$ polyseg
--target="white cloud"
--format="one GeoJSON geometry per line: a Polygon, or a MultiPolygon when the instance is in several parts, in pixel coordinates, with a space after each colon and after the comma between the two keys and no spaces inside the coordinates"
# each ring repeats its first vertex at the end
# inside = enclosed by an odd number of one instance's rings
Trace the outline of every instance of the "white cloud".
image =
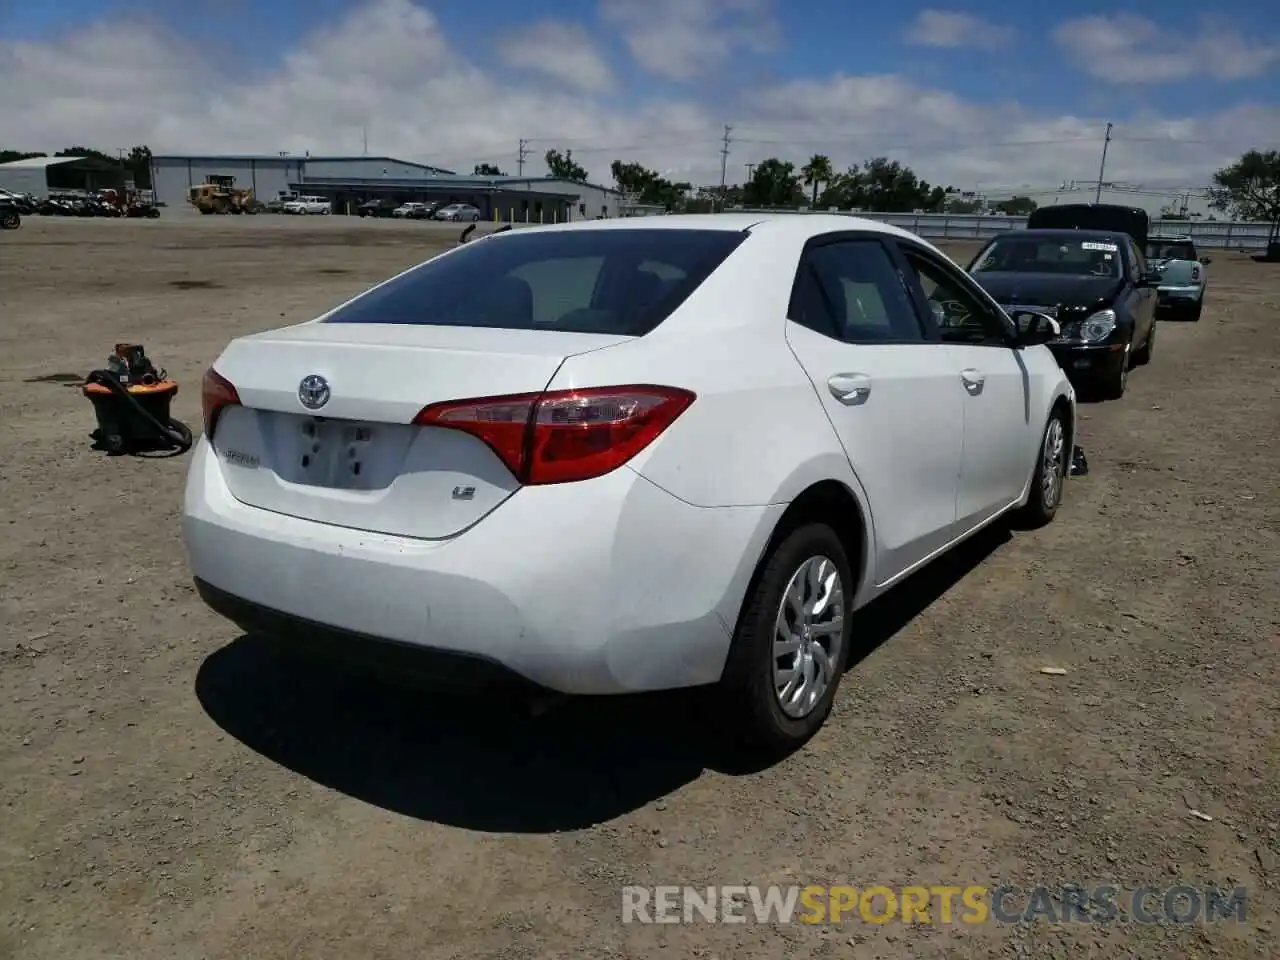
{"type": "Polygon", "coordinates": [[[1005,45],[1013,39],[1014,32],[1011,28],[991,23],[969,13],[934,9],[927,9],[920,12],[907,30],[906,39],[910,44],[940,48],[966,48],[992,49],[1005,45]]]}
{"type": "Polygon", "coordinates": [[[745,87],[723,106],[700,104],[695,98],[641,98],[627,108],[620,93],[594,95],[563,83],[567,76],[583,83],[588,67],[543,80],[535,73],[508,80],[493,66],[482,66],[443,34],[433,14],[407,0],[373,0],[348,16],[304,37],[270,68],[254,72],[227,63],[164,31],[139,23],[97,24],[46,42],[0,40],[0,148],[52,151],[76,143],[109,151],[141,142],[165,153],[278,152],[359,153],[362,127],[367,125],[370,151],[469,171],[476,162],[492,162],[512,171],[519,138],[532,139],[529,172],[542,173],[541,154],[550,147],[570,148],[596,180],[606,181],[611,160],[635,160],[672,177],[700,183],[719,182],[721,124],[734,124],[728,177],[740,181],[746,164],[772,155],[802,163],[813,153],[827,153],[838,167],[888,153],[934,183],[1038,186],[1095,176],[1104,121],[1118,120],[1108,159],[1108,178],[1137,182],[1205,183],[1213,170],[1280,136],[1280,105],[1243,105],[1213,116],[1141,116],[1130,119],[1045,114],[1013,103],[980,104],[905,76],[823,76],[745,87]]]}
{"type": "Polygon", "coordinates": [[[580,25],[553,21],[543,21],[510,32],[499,44],[499,54],[508,66],[542,74],[576,89],[587,92],[611,90],[614,84],[614,78],[588,31],[580,25]]]}
{"type": "Polygon", "coordinates": [[[1113,16],[1096,15],[1065,21],[1054,30],[1053,40],[1079,67],[1098,79],[1120,83],[1143,82],[1155,84],[1196,77],[1230,80],[1258,76],[1280,65],[1280,44],[1255,43],[1231,26],[1210,17],[1172,29],[1133,14],[1118,14],[1113,16]]]}
{"type": "Polygon", "coordinates": [[[604,22],[620,31],[631,54],[645,69],[668,80],[687,81],[714,71],[739,50],[759,53],[774,49],[780,38],[780,29],[772,14],[772,0],[600,0],[600,15],[604,22]]]}

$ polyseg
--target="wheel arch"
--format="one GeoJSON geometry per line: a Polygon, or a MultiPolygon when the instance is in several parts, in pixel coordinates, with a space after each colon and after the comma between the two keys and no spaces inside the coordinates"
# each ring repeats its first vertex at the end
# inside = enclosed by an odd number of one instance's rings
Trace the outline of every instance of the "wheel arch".
{"type": "Polygon", "coordinates": [[[827,477],[811,482],[790,499],[752,560],[751,571],[737,600],[737,608],[733,623],[735,633],[747,604],[746,600],[756,588],[762,571],[776,546],[787,534],[808,522],[821,522],[830,526],[839,538],[854,572],[855,588],[854,593],[855,603],[859,602],[869,584],[874,582],[874,535],[871,518],[863,500],[850,485],[838,479],[827,477]]]}

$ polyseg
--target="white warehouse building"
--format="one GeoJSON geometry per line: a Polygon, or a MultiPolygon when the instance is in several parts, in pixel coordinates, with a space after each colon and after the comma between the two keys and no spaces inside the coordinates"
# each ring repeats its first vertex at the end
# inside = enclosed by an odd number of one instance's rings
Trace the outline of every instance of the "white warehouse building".
{"type": "Polygon", "coordinates": [[[152,181],[157,200],[172,208],[185,204],[190,187],[213,181],[239,188],[251,188],[259,201],[267,202],[286,192],[329,198],[335,213],[348,213],[365,200],[388,199],[400,202],[467,202],[479,208],[482,219],[521,222],[549,222],[620,217],[624,196],[610,187],[545,177],[483,176],[464,175],[425,164],[385,157],[357,156],[232,155],[212,156],[155,155],[152,159],[152,181]]]}

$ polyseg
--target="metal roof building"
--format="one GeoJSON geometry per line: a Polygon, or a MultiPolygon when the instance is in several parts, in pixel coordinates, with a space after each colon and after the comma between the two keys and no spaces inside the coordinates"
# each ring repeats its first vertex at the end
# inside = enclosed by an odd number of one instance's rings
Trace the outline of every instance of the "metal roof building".
{"type": "Polygon", "coordinates": [[[90,157],[33,157],[0,164],[0,188],[18,194],[32,194],[41,199],[61,190],[78,190],[123,189],[129,174],[123,167],[90,157]]]}
{"type": "Polygon", "coordinates": [[[483,219],[524,222],[561,222],[565,220],[619,216],[623,194],[611,188],[543,177],[479,176],[464,175],[428,164],[385,157],[360,156],[254,155],[198,156],[157,155],[152,158],[153,183],[157,199],[174,208],[184,207],[189,188],[216,177],[238,188],[252,188],[257,199],[266,202],[286,193],[322,196],[332,201],[334,213],[348,213],[365,200],[383,198],[398,202],[423,201],[470,203],[479,209],[483,219]]]}

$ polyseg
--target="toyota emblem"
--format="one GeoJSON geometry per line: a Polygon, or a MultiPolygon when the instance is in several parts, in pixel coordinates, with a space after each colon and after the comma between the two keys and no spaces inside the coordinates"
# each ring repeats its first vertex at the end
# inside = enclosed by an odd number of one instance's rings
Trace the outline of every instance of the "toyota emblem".
{"type": "Polygon", "coordinates": [[[329,400],[331,391],[328,382],[321,376],[314,374],[304,377],[300,382],[298,390],[298,397],[303,406],[311,410],[315,410],[324,406],[329,400]]]}

